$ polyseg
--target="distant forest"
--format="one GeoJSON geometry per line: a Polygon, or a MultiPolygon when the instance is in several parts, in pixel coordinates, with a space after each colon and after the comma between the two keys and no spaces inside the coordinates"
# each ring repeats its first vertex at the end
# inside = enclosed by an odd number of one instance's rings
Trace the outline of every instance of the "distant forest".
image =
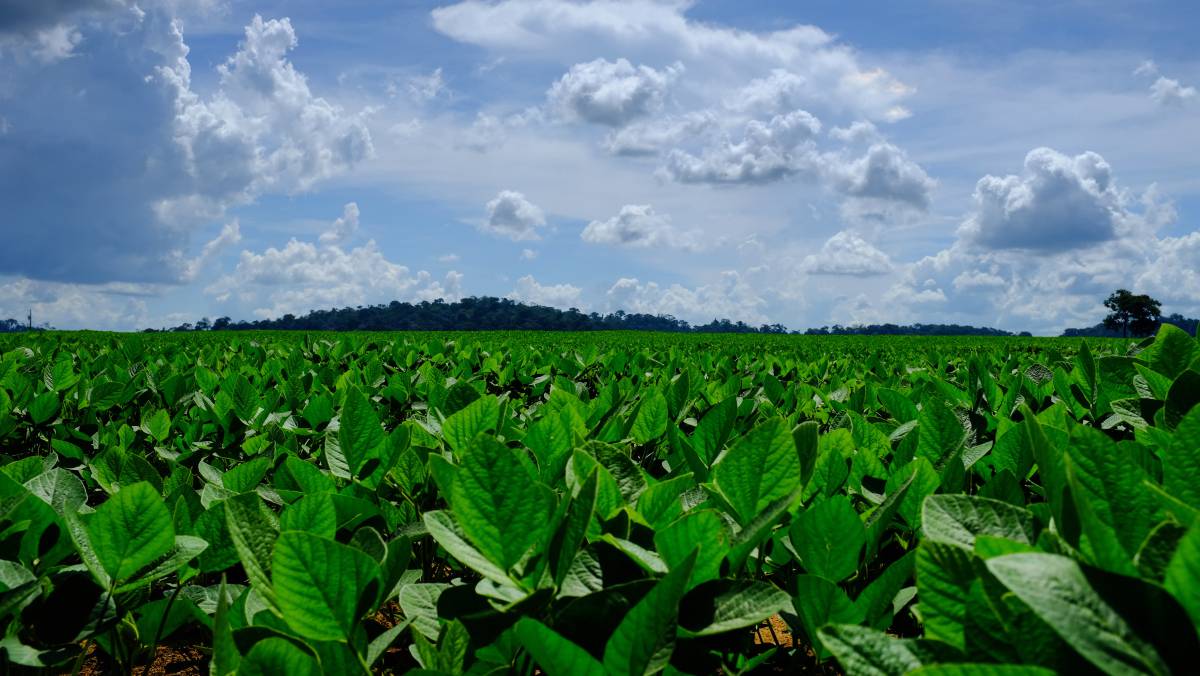
{"type": "MultiPolygon", "coordinates": [[[[755,325],[719,318],[705,324],[693,324],[669,315],[617,312],[606,314],[586,313],[574,308],[565,310],[493,297],[469,297],[455,302],[439,300],[411,303],[395,301],[385,304],[313,311],[303,316],[286,314],[279,318],[250,321],[235,321],[227,317],[159,329],[144,329],[147,333],[161,332],[269,330],[350,331],[421,330],[524,330],[591,331],[621,330],[702,333],[745,333],[826,335],[1029,336],[1028,332],[1015,333],[999,329],[955,324],[934,324],[918,323],[910,325],[882,324],[847,326],[838,325],[794,331],[778,323],[755,325]]],[[[1092,327],[1067,329],[1062,335],[1066,337],[1120,337],[1121,333],[1100,323],[1092,327]]],[[[1173,324],[1195,336],[1200,321],[1173,314],[1162,318],[1161,322],[1173,324]]],[[[26,324],[14,319],[0,319],[0,334],[28,330],[26,324]]],[[[32,329],[36,331],[53,328],[44,324],[32,329]]]]}

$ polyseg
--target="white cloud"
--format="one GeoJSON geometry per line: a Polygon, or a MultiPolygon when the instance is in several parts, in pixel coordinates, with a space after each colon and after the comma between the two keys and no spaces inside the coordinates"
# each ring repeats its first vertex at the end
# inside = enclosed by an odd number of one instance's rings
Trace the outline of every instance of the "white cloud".
{"type": "Polygon", "coordinates": [[[238,51],[218,66],[220,89],[206,101],[191,90],[191,69],[179,22],[172,23],[174,63],[157,69],[159,76],[175,94],[175,140],[185,151],[188,171],[207,194],[223,200],[244,199],[271,189],[290,193],[306,190],[319,181],[340,173],[373,154],[372,140],[364,120],[369,111],[348,115],[342,107],[312,93],[307,80],[286,57],[299,42],[289,20],[266,20],[256,15],[245,29],[238,51]]]}
{"type": "Polygon", "coordinates": [[[346,250],[332,244],[305,242],[293,238],[282,248],[270,247],[260,253],[243,250],[234,270],[211,284],[205,291],[219,302],[231,301],[253,309],[253,314],[259,317],[277,317],[285,313],[302,314],[314,309],[389,302],[393,300],[417,301],[441,298],[451,301],[461,298],[461,274],[451,271],[439,282],[427,271],[411,272],[408,267],[389,261],[373,240],[361,246],[346,250]]]}
{"type": "Polygon", "coordinates": [[[1165,106],[1180,106],[1197,98],[1197,91],[1195,87],[1182,85],[1178,80],[1160,76],[1150,87],[1151,97],[1156,103],[1165,106]]]}
{"type": "Polygon", "coordinates": [[[330,229],[320,234],[319,241],[322,245],[338,245],[344,242],[354,235],[358,231],[360,214],[358,206],[355,202],[350,202],[344,205],[342,216],[335,220],[330,229]]]}
{"type": "Polygon", "coordinates": [[[550,0],[503,0],[499,2],[467,1],[435,9],[432,13],[434,27],[451,38],[497,50],[576,55],[608,51],[678,59],[688,64],[689,71],[720,76],[745,71],[769,76],[773,69],[782,69],[802,82],[803,96],[833,108],[861,114],[869,119],[891,120],[908,115],[900,104],[913,90],[882,70],[862,67],[856,52],[836,42],[834,37],[813,26],[797,25],[783,30],[754,32],[688,19],[691,2],[659,2],[655,0],[596,0],[589,2],[557,2],[550,0]]]}
{"type": "Polygon", "coordinates": [[[632,156],[655,155],[664,149],[707,134],[719,128],[719,119],[713,111],[692,111],[678,116],[658,116],[648,120],[635,122],[609,133],[604,142],[605,149],[615,155],[632,156]]]}
{"type": "Polygon", "coordinates": [[[482,230],[491,234],[506,237],[515,241],[541,239],[537,229],[544,227],[546,223],[542,210],[525,198],[522,193],[509,190],[504,190],[486,204],[487,219],[481,226],[482,230]]]}
{"type": "Polygon", "coordinates": [[[853,231],[841,231],[829,238],[818,253],[807,256],[804,260],[801,267],[806,271],[813,274],[867,276],[887,274],[893,270],[892,263],[887,255],[853,231]]]}
{"type": "Polygon", "coordinates": [[[1094,152],[1071,157],[1040,147],[1027,155],[1025,176],[984,177],[977,192],[977,210],[967,215],[955,244],[905,267],[902,278],[883,294],[876,309],[896,321],[947,321],[1030,329],[1040,332],[1055,332],[1067,326],[1091,326],[1103,315],[1102,299],[1116,288],[1124,287],[1151,294],[1164,302],[1165,310],[1195,313],[1200,307],[1200,233],[1161,238],[1155,233],[1175,219],[1173,206],[1160,202],[1153,186],[1141,196],[1140,210],[1133,211],[1133,198],[1118,186],[1106,161],[1094,152]]]}
{"type": "Polygon", "coordinates": [[[621,127],[638,118],[646,116],[661,109],[666,92],[671,83],[682,71],[682,66],[678,64],[659,70],[643,65],[635,67],[626,59],[620,58],[613,62],[601,59],[574,65],[546,92],[550,107],[566,119],[613,127],[621,127]]]}
{"type": "Polygon", "coordinates": [[[451,264],[459,261],[461,257],[457,254],[453,253],[449,253],[440,256],[437,258],[438,262],[445,264],[451,264]]]}
{"type": "Polygon", "coordinates": [[[533,260],[538,257],[538,252],[535,250],[527,248],[521,250],[520,259],[526,261],[533,260]]]}
{"type": "Polygon", "coordinates": [[[848,144],[861,143],[875,143],[881,141],[882,137],[875,125],[867,121],[858,120],[846,127],[836,127],[830,130],[830,137],[848,144]]]}
{"type": "Polygon", "coordinates": [[[33,280],[26,278],[0,278],[0,319],[13,318],[25,321],[26,312],[32,312],[34,325],[48,324],[60,329],[126,330],[130,328],[147,325],[149,312],[147,300],[159,294],[161,289],[152,285],[117,283],[90,285],[33,280]]]}
{"type": "Polygon", "coordinates": [[[1036,148],[1026,155],[1024,175],[985,176],[977,183],[974,197],[976,209],[959,229],[960,237],[984,250],[1021,249],[1045,253],[1087,247],[1113,238],[1134,226],[1135,217],[1126,208],[1127,197],[1115,187],[1110,166],[1096,153],[1088,152],[1072,157],[1047,148],[1036,148]]]}
{"type": "Polygon", "coordinates": [[[581,298],[582,290],[578,287],[568,284],[542,285],[531,275],[526,275],[518,279],[515,287],[506,297],[510,299],[529,304],[548,306],[563,309],[575,308],[580,309],[584,308],[581,298]]]}
{"type": "Polygon", "coordinates": [[[673,150],[667,157],[663,170],[670,178],[683,183],[742,183],[759,184],[772,182],[800,172],[814,170],[818,164],[813,138],[820,132],[821,124],[815,117],[803,110],[797,110],[785,115],[776,115],[766,123],[754,119],[747,123],[742,140],[736,143],[726,139],[714,146],[706,148],[699,157],[681,149],[673,150]]]}
{"type": "Polygon", "coordinates": [[[409,95],[417,102],[426,103],[436,98],[449,95],[449,90],[444,80],[442,68],[438,67],[428,75],[420,75],[409,77],[408,86],[409,95]]]}
{"type": "Polygon", "coordinates": [[[668,215],[656,213],[651,205],[635,205],[629,204],[622,207],[617,215],[606,220],[591,221],[581,232],[581,239],[589,243],[622,246],[634,248],[661,247],[694,250],[699,248],[699,233],[680,231],[672,225],[668,215]]]}
{"type": "Polygon", "coordinates": [[[1134,76],[1143,76],[1156,78],[1150,86],[1150,98],[1163,107],[1178,107],[1197,98],[1198,92],[1195,87],[1183,85],[1179,80],[1161,75],[1159,68],[1153,60],[1145,60],[1134,72],[1134,76]]]}
{"type": "Polygon", "coordinates": [[[849,197],[870,202],[901,203],[919,210],[926,210],[930,203],[930,195],[936,184],[919,165],[909,159],[904,151],[889,143],[881,142],[871,146],[863,157],[849,162],[834,164],[831,169],[831,181],[836,190],[849,197]]]}
{"type": "Polygon", "coordinates": [[[690,288],[675,283],[665,287],[653,282],[642,283],[637,278],[621,278],[607,291],[606,298],[609,311],[623,310],[627,312],[674,316],[697,324],[723,318],[755,324],[767,322],[766,308],[767,302],[737,271],[722,272],[717,282],[690,288]]]}
{"type": "Polygon", "coordinates": [[[54,63],[69,58],[74,55],[74,51],[83,38],[82,33],[74,26],[67,24],[59,24],[54,26],[38,31],[34,39],[34,45],[31,53],[40,61],[44,63],[54,63]]]}
{"type": "Polygon", "coordinates": [[[215,259],[220,253],[229,247],[241,241],[242,237],[239,220],[235,219],[224,225],[218,235],[203,246],[200,254],[187,262],[184,268],[183,277],[185,281],[194,281],[215,259]]]}

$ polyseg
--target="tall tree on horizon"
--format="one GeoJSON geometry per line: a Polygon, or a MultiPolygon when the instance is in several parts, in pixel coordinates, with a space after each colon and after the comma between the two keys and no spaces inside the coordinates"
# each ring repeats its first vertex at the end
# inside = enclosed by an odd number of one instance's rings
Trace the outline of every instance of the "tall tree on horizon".
{"type": "Polygon", "coordinates": [[[1104,301],[1104,305],[1112,311],[1103,321],[1105,327],[1113,331],[1122,330],[1122,337],[1129,337],[1130,331],[1137,335],[1149,335],[1157,329],[1161,316],[1161,302],[1143,294],[1135,294],[1125,289],[1118,289],[1104,301]]]}

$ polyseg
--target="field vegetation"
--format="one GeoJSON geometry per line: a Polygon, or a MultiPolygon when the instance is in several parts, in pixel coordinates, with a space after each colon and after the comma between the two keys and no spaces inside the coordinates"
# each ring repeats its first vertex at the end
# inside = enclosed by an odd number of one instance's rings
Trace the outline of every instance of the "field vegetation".
{"type": "Polygon", "coordinates": [[[215,332],[147,335],[41,332],[0,335],[0,654],[8,671],[127,673],[181,655],[211,674],[493,673],[622,675],[835,672],[874,674],[1186,673],[1200,652],[1200,345],[1184,331],[1167,324],[1146,340],[587,333],[387,333],[215,332]]]}

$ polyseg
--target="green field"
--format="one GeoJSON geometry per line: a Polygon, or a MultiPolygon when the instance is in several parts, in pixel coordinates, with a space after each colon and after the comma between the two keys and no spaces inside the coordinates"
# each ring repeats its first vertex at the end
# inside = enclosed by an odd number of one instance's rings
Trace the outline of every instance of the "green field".
{"type": "Polygon", "coordinates": [[[5,669],[120,673],[185,656],[196,674],[400,673],[707,674],[815,672],[865,674],[1185,673],[1200,653],[1200,344],[1167,324],[1154,341],[1081,341],[1060,339],[745,336],[608,333],[185,334],[153,336],[73,333],[0,336],[0,605],[5,669]]]}

